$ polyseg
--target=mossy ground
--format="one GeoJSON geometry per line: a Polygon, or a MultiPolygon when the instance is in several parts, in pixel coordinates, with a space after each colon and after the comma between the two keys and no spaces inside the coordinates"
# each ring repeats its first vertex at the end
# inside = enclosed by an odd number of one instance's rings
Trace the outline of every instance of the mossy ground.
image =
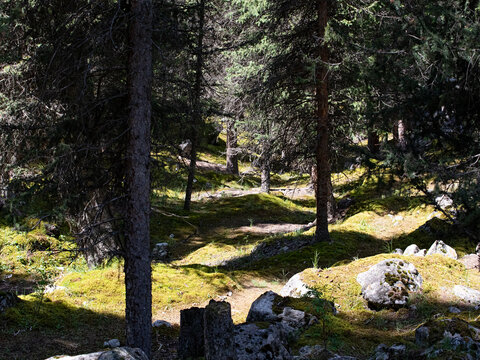
{"type": "MultiPolygon", "coordinates": [[[[285,251],[268,258],[256,258],[256,246],[264,242],[292,244],[312,237],[314,229],[283,234],[264,234],[247,230],[259,224],[306,224],[314,219],[315,201],[312,196],[290,198],[278,192],[267,194],[251,193],[243,196],[207,198],[194,201],[190,212],[182,211],[182,201],[185,182],[185,169],[180,166],[177,159],[167,154],[158,154],[157,159],[162,166],[154,172],[155,183],[169,186],[157,186],[152,195],[151,246],[158,242],[168,242],[170,246],[169,262],[152,264],[153,319],[161,319],[163,312],[200,304],[231,291],[242,292],[253,286],[267,290],[272,286],[284,283],[297,272],[305,270],[305,277],[322,295],[338,304],[340,314],[334,317],[328,315],[328,327],[314,326],[302,335],[296,346],[328,342],[329,348],[365,358],[378,343],[412,342],[414,328],[436,314],[445,315],[449,304],[457,304],[450,291],[455,283],[480,289],[480,278],[475,271],[466,271],[459,262],[436,256],[424,258],[399,257],[413,263],[424,277],[423,294],[411,298],[418,310],[413,314],[406,310],[374,312],[366,308],[355,279],[357,274],[379,261],[392,257],[391,251],[415,243],[422,248],[428,248],[434,240],[441,239],[455,248],[460,255],[472,252],[474,245],[444,222],[425,199],[394,175],[373,169],[359,168],[334,176],[334,190],[337,198],[351,197],[355,200],[342,221],[330,225],[331,243],[318,243],[292,251],[285,251]],[[243,260],[241,269],[218,266],[234,258],[243,260]],[[428,222],[428,231],[418,228],[428,222]]],[[[0,230],[0,285],[26,289],[22,303],[0,316],[0,359],[40,359],[63,352],[73,354],[98,350],[106,339],[115,338],[123,339],[124,286],[122,262],[114,261],[94,269],[88,269],[80,258],[71,258],[72,253],[57,250],[76,250],[66,232],[58,238],[48,236],[43,223],[33,218],[25,220],[19,225],[3,220],[0,230]],[[44,287],[51,282],[62,288],[43,294],[44,287]]],[[[200,170],[194,188],[196,194],[228,188],[248,189],[259,185],[258,175],[251,173],[240,176],[200,170]]],[[[297,188],[308,185],[308,175],[283,174],[272,177],[274,188],[297,188]]],[[[203,149],[199,159],[215,163],[223,163],[222,145],[203,149]]],[[[478,320],[480,313],[466,310],[462,315],[468,321],[478,320]]],[[[300,300],[294,306],[315,309],[315,303],[300,300]]],[[[155,331],[154,342],[166,337],[155,331]]],[[[236,314],[235,319],[240,322],[247,314],[236,314]]],[[[246,170],[249,164],[241,163],[241,169],[246,170]]],[[[179,330],[175,327],[170,335],[175,336],[179,330]]]]}

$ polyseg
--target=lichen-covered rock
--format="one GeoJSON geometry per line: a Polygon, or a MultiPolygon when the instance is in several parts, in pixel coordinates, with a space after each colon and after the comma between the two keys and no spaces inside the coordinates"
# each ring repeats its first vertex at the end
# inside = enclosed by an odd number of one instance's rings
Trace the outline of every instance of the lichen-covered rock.
{"type": "Polygon", "coordinates": [[[438,319],[429,321],[417,329],[415,334],[416,338],[416,345],[424,350],[419,353],[416,357],[408,357],[411,358],[437,358],[448,359],[452,358],[459,359],[480,359],[480,345],[479,338],[480,330],[472,326],[467,322],[458,318],[450,319],[438,319]]]}
{"type": "Polygon", "coordinates": [[[369,359],[374,360],[402,360],[408,358],[410,358],[406,356],[407,351],[406,346],[402,344],[398,344],[388,347],[384,344],[380,344],[376,349],[374,355],[369,359]]]}
{"type": "Polygon", "coordinates": [[[427,255],[439,254],[456,260],[458,257],[456,251],[451,247],[447,245],[441,240],[436,240],[431,246],[428,250],[426,255],[429,256],[427,255]]]}
{"type": "Polygon", "coordinates": [[[254,323],[246,323],[235,326],[235,341],[236,355],[238,360],[289,360],[293,358],[285,346],[288,342],[288,340],[280,325],[273,323],[264,328],[254,323]]]}
{"type": "Polygon", "coordinates": [[[361,273],[357,276],[357,281],[362,287],[362,294],[365,300],[367,300],[369,307],[376,310],[384,308],[398,308],[406,306],[409,297],[409,293],[420,291],[423,280],[414,265],[403,260],[399,259],[387,259],[371,267],[368,271],[361,273]]]}
{"type": "Polygon", "coordinates": [[[120,347],[109,351],[78,355],[76,356],[66,356],[64,355],[51,357],[46,360],[104,360],[148,360],[148,358],[142,350],[137,348],[124,347],[120,347]]]}
{"type": "Polygon", "coordinates": [[[305,346],[299,349],[299,355],[293,357],[294,360],[356,360],[357,358],[349,356],[344,356],[336,354],[326,349],[322,346],[318,345],[312,346],[305,346]]]}
{"type": "Polygon", "coordinates": [[[0,290],[0,313],[4,312],[6,309],[14,306],[21,301],[14,293],[10,292],[1,292],[0,290]]]}
{"type": "Polygon", "coordinates": [[[298,298],[308,295],[311,290],[301,279],[301,272],[291,277],[283,288],[280,292],[280,296],[288,296],[298,298]]]}
{"type": "Polygon", "coordinates": [[[415,334],[415,342],[417,346],[422,347],[428,347],[429,343],[429,334],[430,332],[428,327],[423,325],[416,329],[415,334]]]}
{"type": "Polygon", "coordinates": [[[454,294],[459,298],[468,303],[476,305],[480,305],[480,291],[469,288],[465,286],[459,285],[455,285],[453,289],[454,294]]]}

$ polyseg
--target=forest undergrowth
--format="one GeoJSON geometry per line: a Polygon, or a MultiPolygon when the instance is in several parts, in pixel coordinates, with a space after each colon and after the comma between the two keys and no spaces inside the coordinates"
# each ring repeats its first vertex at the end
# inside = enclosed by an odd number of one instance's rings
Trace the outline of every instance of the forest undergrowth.
{"type": "MultiPolygon", "coordinates": [[[[474,270],[467,270],[457,261],[439,257],[425,258],[399,256],[413,263],[425,278],[423,295],[412,299],[418,310],[414,315],[407,310],[375,312],[367,308],[360,294],[360,285],[355,281],[356,275],[381,260],[393,257],[392,253],[413,243],[427,249],[433,241],[440,239],[455,248],[459,256],[474,252],[474,244],[448,224],[428,201],[401,179],[385,170],[360,167],[333,175],[334,193],[337,200],[350,199],[340,219],[329,225],[332,243],[312,243],[314,228],[304,229],[315,217],[315,201],[306,175],[290,174],[273,175],[270,194],[257,192],[259,177],[244,163],[241,177],[200,168],[195,195],[206,194],[193,201],[191,213],[182,210],[182,188],[173,180],[169,188],[159,187],[152,193],[151,243],[168,242],[170,253],[166,262],[152,262],[153,320],[167,320],[175,324],[172,328],[156,328],[154,332],[154,359],[174,359],[180,309],[203,305],[211,299],[231,301],[235,323],[244,321],[250,304],[261,293],[268,290],[278,291],[292,275],[302,271],[321,295],[337,303],[339,315],[331,319],[327,333],[317,324],[303,333],[293,347],[327,343],[331,350],[364,358],[368,357],[379,343],[414,343],[414,329],[433,316],[448,316],[448,307],[458,302],[443,289],[457,284],[480,288],[480,275],[474,270]],[[261,248],[274,249],[263,254],[261,248]]],[[[76,354],[97,351],[107,339],[117,338],[124,342],[123,328],[125,299],[123,262],[117,258],[90,269],[73,244],[73,239],[66,226],[58,223],[54,234],[49,223],[36,217],[15,218],[4,210],[0,228],[0,291],[15,291],[23,301],[0,315],[0,359],[41,359],[61,353],[76,354]]],[[[180,180],[183,169],[172,160],[161,170],[180,180]]],[[[221,163],[220,156],[207,150],[200,155],[203,161],[215,164],[221,163]]],[[[480,311],[471,309],[461,314],[466,320],[479,324],[480,311]]],[[[311,304],[301,298],[294,306],[307,309],[311,304]]]]}

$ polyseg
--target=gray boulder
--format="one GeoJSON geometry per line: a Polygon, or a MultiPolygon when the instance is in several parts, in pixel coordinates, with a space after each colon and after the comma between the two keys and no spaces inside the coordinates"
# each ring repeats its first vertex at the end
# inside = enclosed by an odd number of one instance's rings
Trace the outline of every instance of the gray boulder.
{"type": "Polygon", "coordinates": [[[66,356],[64,355],[51,357],[45,360],[54,360],[58,359],[65,360],[148,360],[148,358],[142,350],[137,348],[124,347],[120,347],[109,351],[78,355],[76,356],[66,356]]]}
{"type": "Polygon", "coordinates": [[[292,358],[295,360],[315,360],[319,359],[332,360],[357,360],[357,358],[349,356],[344,356],[336,354],[326,349],[322,346],[318,345],[312,346],[305,346],[299,349],[299,355],[292,358]]]}
{"type": "Polygon", "coordinates": [[[417,346],[422,347],[428,347],[429,343],[429,339],[430,331],[428,327],[426,326],[421,326],[415,330],[415,342],[417,346]]]}
{"type": "Polygon", "coordinates": [[[402,360],[408,357],[406,355],[407,350],[405,345],[401,344],[397,344],[390,347],[387,347],[385,344],[381,344],[376,348],[374,356],[369,359],[374,360],[402,360]]]}
{"type": "Polygon", "coordinates": [[[311,290],[301,279],[301,273],[297,273],[297,274],[290,278],[286,284],[280,292],[280,296],[288,296],[298,298],[308,295],[311,290]]]}
{"type": "Polygon", "coordinates": [[[14,293],[10,292],[1,292],[0,290],[0,313],[4,312],[7,308],[13,307],[18,303],[21,301],[14,293]]]}
{"type": "Polygon", "coordinates": [[[465,286],[459,285],[455,285],[453,289],[454,295],[466,302],[476,305],[480,305],[480,291],[469,288],[465,286]]]}
{"type": "Polygon", "coordinates": [[[414,255],[420,251],[419,247],[415,244],[412,244],[408,246],[403,253],[403,255],[407,256],[411,256],[414,255]]]}
{"type": "Polygon", "coordinates": [[[442,194],[444,195],[437,196],[435,199],[436,204],[442,209],[444,210],[453,205],[453,201],[448,195],[442,194]]]}
{"type": "Polygon", "coordinates": [[[458,256],[455,250],[449,246],[445,244],[442,240],[436,240],[431,246],[428,250],[426,255],[429,256],[427,255],[439,254],[456,260],[458,256]]]}
{"type": "Polygon", "coordinates": [[[289,360],[293,358],[285,346],[289,341],[279,324],[270,324],[265,328],[253,323],[246,323],[235,326],[235,343],[236,355],[238,360],[289,360]]]}
{"type": "Polygon", "coordinates": [[[253,302],[249,310],[246,320],[247,322],[268,321],[277,321],[279,318],[277,314],[273,311],[274,301],[280,296],[272,291],[268,291],[263,294],[253,302]]]}
{"type": "Polygon", "coordinates": [[[466,269],[479,269],[480,262],[480,258],[479,255],[475,254],[469,254],[464,256],[457,261],[461,262],[464,265],[466,269]]]}
{"type": "Polygon", "coordinates": [[[406,306],[409,297],[409,293],[420,291],[423,280],[414,265],[403,260],[399,259],[387,259],[373,266],[365,272],[361,273],[357,276],[357,281],[362,287],[362,294],[371,309],[378,310],[384,308],[392,308],[396,309],[406,306]]]}
{"type": "Polygon", "coordinates": [[[168,247],[169,247],[168,243],[164,242],[165,243],[157,243],[153,249],[152,250],[152,260],[163,261],[168,257],[168,247]]]}
{"type": "Polygon", "coordinates": [[[117,348],[121,345],[119,340],[117,339],[112,339],[105,342],[104,342],[103,346],[109,348],[117,348]]]}

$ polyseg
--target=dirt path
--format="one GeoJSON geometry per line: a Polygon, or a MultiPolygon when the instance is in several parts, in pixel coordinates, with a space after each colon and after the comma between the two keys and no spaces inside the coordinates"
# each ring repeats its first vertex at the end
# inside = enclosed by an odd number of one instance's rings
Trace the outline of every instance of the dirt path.
{"type": "MultiPolygon", "coordinates": [[[[210,193],[206,191],[195,194],[193,197],[196,200],[207,199],[213,199],[225,197],[238,197],[253,194],[257,194],[261,193],[261,189],[259,187],[246,190],[238,189],[225,189],[210,193]]],[[[281,192],[285,196],[291,199],[296,199],[310,196],[314,196],[313,189],[307,186],[308,187],[284,188],[272,188],[270,192],[281,192]]]]}
{"type": "MultiPolygon", "coordinates": [[[[284,284],[277,282],[273,283],[258,279],[253,279],[240,290],[236,290],[230,294],[223,294],[216,297],[213,299],[218,301],[223,300],[231,304],[232,312],[232,317],[235,323],[240,323],[245,321],[247,315],[251,305],[260,295],[267,291],[271,290],[278,293],[282,288],[284,284]]],[[[167,321],[172,324],[180,324],[180,310],[189,308],[194,306],[201,307],[205,307],[209,301],[206,301],[202,303],[196,303],[176,308],[163,311],[159,311],[153,314],[153,320],[162,320],[167,321]]]]}

